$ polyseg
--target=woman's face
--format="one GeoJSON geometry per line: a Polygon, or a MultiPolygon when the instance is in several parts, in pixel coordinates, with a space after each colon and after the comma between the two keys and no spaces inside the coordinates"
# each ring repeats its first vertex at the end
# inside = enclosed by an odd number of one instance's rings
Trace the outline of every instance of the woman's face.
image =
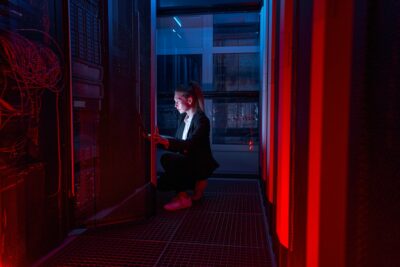
{"type": "Polygon", "coordinates": [[[178,111],[180,114],[187,112],[191,107],[192,109],[192,99],[191,97],[185,98],[187,97],[184,97],[182,92],[175,92],[175,93],[174,97],[175,107],[178,111]]]}

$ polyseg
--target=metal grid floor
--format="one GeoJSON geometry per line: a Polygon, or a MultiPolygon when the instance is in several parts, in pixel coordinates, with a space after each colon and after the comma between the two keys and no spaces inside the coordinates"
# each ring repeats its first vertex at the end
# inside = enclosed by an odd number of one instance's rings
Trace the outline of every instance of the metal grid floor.
{"type": "Polygon", "coordinates": [[[39,266],[204,266],[274,266],[267,236],[267,232],[264,215],[261,205],[261,198],[258,180],[247,180],[209,179],[209,184],[204,201],[188,209],[175,212],[167,212],[162,210],[162,206],[171,195],[165,194],[159,194],[158,211],[157,215],[143,222],[127,225],[123,225],[89,231],[79,236],[54,256],[39,266]]]}

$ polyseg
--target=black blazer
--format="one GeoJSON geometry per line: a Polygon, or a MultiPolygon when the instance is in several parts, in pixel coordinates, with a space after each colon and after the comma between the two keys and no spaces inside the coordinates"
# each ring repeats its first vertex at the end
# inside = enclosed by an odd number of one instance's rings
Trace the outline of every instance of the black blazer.
{"type": "Polygon", "coordinates": [[[183,131],[185,126],[184,120],[186,113],[180,115],[178,122],[177,130],[174,138],[169,138],[169,145],[168,150],[180,153],[187,156],[193,162],[194,170],[198,179],[203,179],[208,178],[219,165],[213,157],[212,154],[210,144],[210,122],[206,115],[202,111],[198,111],[193,116],[188,132],[186,140],[182,140],[183,131]]]}

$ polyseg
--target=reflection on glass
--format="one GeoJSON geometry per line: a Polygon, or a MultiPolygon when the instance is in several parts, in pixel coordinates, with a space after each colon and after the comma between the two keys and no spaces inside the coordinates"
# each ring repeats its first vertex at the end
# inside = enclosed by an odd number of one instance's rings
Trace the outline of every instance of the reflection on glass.
{"type": "Polygon", "coordinates": [[[157,115],[158,126],[161,134],[165,135],[174,136],[176,130],[179,113],[178,112],[175,108],[173,99],[173,95],[171,94],[172,95],[162,99],[161,98],[158,102],[157,115]]]}
{"type": "Polygon", "coordinates": [[[228,46],[259,46],[259,15],[256,13],[238,13],[236,14],[222,14],[214,15],[213,20],[213,44],[215,47],[228,46]]]}
{"type": "Polygon", "coordinates": [[[258,102],[229,102],[219,103],[213,103],[212,111],[213,131],[213,144],[248,144],[251,140],[254,144],[258,144],[258,102]]]}
{"type": "Polygon", "coordinates": [[[160,17],[157,20],[157,49],[165,50],[172,49],[203,48],[203,33],[205,25],[204,18],[205,20],[205,16],[198,16],[182,16],[160,17]]]}
{"type": "Polygon", "coordinates": [[[215,90],[220,91],[258,91],[260,87],[259,66],[259,53],[244,53],[242,54],[215,54],[213,59],[214,65],[213,71],[214,69],[213,81],[215,90]]]}
{"type": "Polygon", "coordinates": [[[187,84],[191,80],[197,81],[201,83],[202,67],[202,59],[201,55],[158,55],[157,70],[158,80],[157,80],[159,92],[173,92],[179,84],[187,84]]]}

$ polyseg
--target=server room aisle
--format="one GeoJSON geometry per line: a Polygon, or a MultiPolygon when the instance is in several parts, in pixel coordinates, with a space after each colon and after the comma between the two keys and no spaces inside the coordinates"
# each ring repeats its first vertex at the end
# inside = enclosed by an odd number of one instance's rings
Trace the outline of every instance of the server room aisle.
{"type": "Polygon", "coordinates": [[[154,217],[139,223],[123,225],[88,231],[80,235],[56,254],[39,266],[205,266],[274,266],[271,248],[267,238],[267,229],[266,220],[263,209],[259,183],[255,180],[219,179],[209,179],[209,186],[203,201],[189,209],[175,212],[167,212],[162,210],[162,204],[166,202],[171,195],[163,193],[158,195],[158,212],[154,217]]]}

